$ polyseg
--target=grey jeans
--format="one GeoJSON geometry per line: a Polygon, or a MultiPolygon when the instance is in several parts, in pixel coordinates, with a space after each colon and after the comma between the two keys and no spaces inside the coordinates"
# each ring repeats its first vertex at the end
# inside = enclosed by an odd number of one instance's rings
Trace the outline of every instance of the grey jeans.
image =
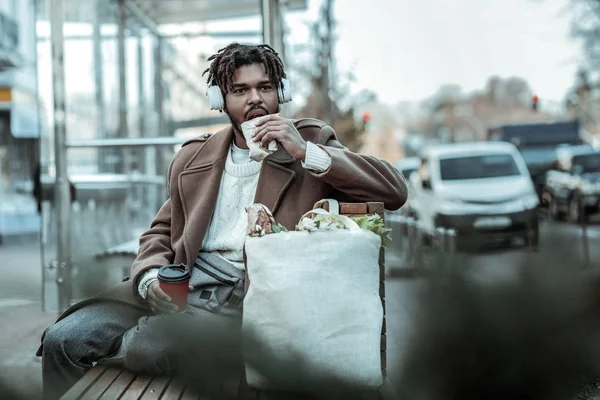
{"type": "Polygon", "coordinates": [[[125,304],[113,302],[100,302],[87,305],[49,327],[45,332],[43,340],[42,361],[44,399],[57,399],[65,392],[92,367],[93,363],[108,356],[117,351],[121,342],[121,338],[126,331],[137,324],[138,319],[145,316],[140,310],[125,304]]]}
{"type": "Polygon", "coordinates": [[[226,381],[237,375],[238,379],[243,366],[240,335],[241,329],[241,310],[233,315],[214,314],[204,310],[192,308],[181,314],[149,316],[128,305],[116,303],[94,303],[82,308],[47,329],[43,343],[43,374],[45,399],[57,399],[90,369],[93,362],[121,365],[136,373],[155,375],[178,375],[188,379],[193,377],[196,385],[206,391],[211,389],[211,383],[226,381]]]}

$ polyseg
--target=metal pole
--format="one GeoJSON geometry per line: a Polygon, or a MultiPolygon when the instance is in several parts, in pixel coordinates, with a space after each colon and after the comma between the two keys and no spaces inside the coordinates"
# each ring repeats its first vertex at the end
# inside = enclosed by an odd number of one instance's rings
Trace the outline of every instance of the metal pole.
{"type": "Polygon", "coordinates": [[[406,251],[407,266],[409,268],[415,268],[415,248],[416,226],[416,220],[412,217],[407,217],[407,253],[406,251]]]}
{"type": "Polygon", "coordinates": [[[273,36],[274,36],[272,20],[273,8],[273,0],[261,0],[261,7],[262,29],[262,37],[263,43],[269,44],[273,47],[273,36]]]}
{"type": "Polygon", "coordinates": [[[396,228],[394,232],[394,240],[397,241],[397,245],[395,247],[400,251],[402,259],[402,267],[405,267],[408,262],[407,254],[408,256],[408,220],[407,216],[403,215],[399,215],[397,218],[397,223],[396,228]]]}
{"type": "Polygon", "coordinates": [[[262,32],[263,42],[271,45],[281,58],[285,66],[285,52],[283,40],[283,26],[281,5],[279,0],[261,0],[262,32]]]}
{"type": "MultiPolygon", "coordinates": [[[[101,138],[107,138],[106,125],[106,110],[104,98],[104,80],[102,44],[100,14],[101,10],[102,0],[96,0],[96,5],[94,14],[93,29],[93,56],[96,111],[97,109],[98,136],[101,138]]],[[[105,161],[108,152],[98,149],[98,162],[99,170],[103,172],[108,170],[105,161]]]]}
{"type": "Polygon", "coordinates": [[[416,234],[415,241],[415,251],[414,255],[415,263],[415,268],[419,270],[423,269],[423,252],[424,242],[425,228],[423,223],[421,220],[417,220],[415,226],[415,230],[416,234]]]}
{"type": "MultiPolygon", "coordinates": [[[[42,259],[42,281],[41,294],[42,310],[46,310],[47,306],[46,291],[47,293],[46,278],[46,266],[47,236],[45,226],[46,228],[46,218],[49,218],[44,211],[45,206],[43,201],[41,201],[42,208],[40,213],[41,221],[40,247],[42,259]]],[[[40,183],[41,185],[42,167],[42,149],[44,149],[46,145],[44,142],[42,132],[42,117],[38,113],[37,123],[37,127],[40,137],[38,144],[38,162],[40,183]]],[[[38,17],[40,10],[43,7],[41,3],[34,0],[33,5],[33,14],[30,16],[33,28],[37,25],[38,17]]],[[[38,61],[39,57],[38,42],[36,41],[33,46],[35,63],[34,64],[35,77],[39,76],[40,66],[38,61]]],[[[42,110],[42,103],[39,94],[39,81],[36,77],[36,106],[38,110],[42,110]]],[[[0,246],[2,243],[2,237],[0,233],[0,246]]],[[[37,31],[35,33],[37,37],[37,31]]]]}
{"type": "MultiPolygon", "coordinates": [[[[283,40],[284,32],[283,15],[281,5],[279,0],[261,0],[262,31],[263,37],[263,42],[272,46],[279,56],[285,65],[287,65],[284,42],[283,40]]],[[[293,111],[291,103],[280,111],[282,116],[291,119],[293,111]]]]}
{"type": "Polygon", "coordinates": [[[50,0],[50,17],[52,49],[52,66],[54,121],[54,139],[56,171],[55,200],[57,208],[57,276],[59,313],[65,310],[70,306],[72,285],[70,255],[70,194],[67,170],[66,123],[66,106],[64,63],[64,42],[63,33],[64,11],[64,0],[50,0]]]}
{"type": "Polygon", "coordinates": [[[127,100],[126,73],[126,46],[125,39],[126,17],[126,13],[125,0],[118,0],[118,57],[119,79],[119,137],[128,137],[127,108],[128,103],[127,100]]]}
{"type": "Polygon", "coordinates": [[[99,12],[100,14],[100,1],[96,0],[96,11],[94,14],[94,32],[93,36],[94,50],[94,79],[96,99],[96,105],[98,112],[98,122],[100,134],[100,137],[106,137],[105,126],[106,126],[104,117],[106,116],[106,111],[104,107],[104,71],[102,71],[103,64],[102,55],[102,40],[100,36],[101,26],[99,12]]]}
{"type": "Polygon", "coordinates": [[[145,131],[146,122],[145,118],[146,112],[146,95],[144,61],[144,48],[143,41],[144,37],[141,32],[138,38],[137,54],[138,66],[138,94],[139,130],[139,136],[141,137],[146,136],[145,131]]]}
{"type": "Polygon", "coordinates": [[[583,247],[584,264],[584,268],[590,268],[590,257],[589,242],[587,228],[588,223],[584,205],[581,200],[579,206],[580,208],[579,215],[581,227],[583,247]]]}
{"type": "MultiPolygon", "coordinates": [[[[203,37],[233,39],[252,39],[262,37],[262,31],[233,31],[229,32],[225,31],[216,32],[200,31],[195,32],[191,32],[168,34],[160,35],[166,39],[178,39],[183,37],[188,38],[198,38],[203,37]]],[[[65,34],[65,40],[74,41],[88,41],[90,38],[89,34],[65,34]]],[[[118,39],[116,35],[112,33],[106,33],[101,36],[102,41],[118,39]]],[[[50,40],[50,38],[40,34],[37,38],[37,42],[45,42],[50,40]]],[[[128,4],[128,10],[131,10],[128,4]]]]}
{"type": "Polygon", "coordinates": [[[100,137],[106,137],[105,126],[105,105],[103,92],[104,88],[103,61],[102,50],[101,27],[100,15],[101,0],[96,0],[96,7],[94,15],[93,32],[93,54],[95,86],[95,98],[98,115],[98,120],[100,137]]]}
{"type": "Polygon", "coordinates": [[[171,146],[181,144],[187,140],[186,138],[176,137],[144,137],[140,138],[122,138],[100,139],[84,139],[66,142],[66,147],[79,148],[118,147],[145,147],[152,146],[156,147],[171,146]]]}
{"type": "Polygon", "coordinates": [[[446,248],[446,235],[447,233],[445,227],[438,227],[435,231],[434,244],[436,248],[437,262],[437,268],[445,268],[447,259],[446,248]]]}
{"type": "MultiPolygon", "coordinates": [[[[161,36],[155,34],[154,61],[154,109],[156,117],[156,128],[152,127],[154,131],[154,135],[159,136],[166,135],[171,136],[175,133],[166,130],[166,120],[164,110],[164,99],[165,95],[163,77],[164,64],[163,53],[164,49],[167,44],[161,36]]],[[[158,148],[155,154],[155,169],[154,173],[158,174],[162,174],[166,173],[167,168],[164,161],[171,158],[166,148],[158,148]]],[[[157,197],[158,203],[161,203],[161,198],[157,197]]]]}
{"type": "Polygon", "coordinates": [[[281,1],[277,0],[275,1],[276,7],[276,11],[274,25],[275,30],[275,34],[274,43],[276,46],[275,48],[285,65],[287,65],[286,51],[284,43],[284,26],[283,15],[284,13],[282,8],[281,1]]]}
{"type": "Polygon", "coordinates": [[[163,79],[162,75],[163,71],[163,56],[164,40],[159,36],[155,36],[154,61],[154,107],[158,119],[157,123],[158,129],[158,134],[160,135],[164,134],[165,122],[163,102],[164,100],[163,79]]]}
{"type": "MultiPolygon", "coordinates": [[[[147,37],[142,30],[139,32],[137,53],[138,65],[139,109],[139,137],[157,136],[158,132],[153,131],[147,132],[147,112],[148,106],[147,101],[145,57],[144,45],[147,37]]],[[[141,170],[147,175],[153,175],[157,174],[156,165],[157,149],[153,147],[149,147],[144,149],[140,156],[141,170]]],[[[157,205],[153,203],[153,200],[158,201],[162,200],[162,196],[158,196],[158,191],[156,187],[144,188],[144,207],[150,219],[158,210],[157,205]]]]}
{"type": "MultiPolygon", "coordinates": [[[[324,69],[323,78],[326,83],[324,94],[330,98],[335,98],[336,86],[334,65],[335,53],[334,45],[335,41],[333,27],[334,22],[333,11],[333,0],[326,0],[325,17],[325,24],[327,33],[324,39],[325,41],[326,50],[324,55],[326,59],[324,62],[324,69]]],[[[324,121],[332,125],[335,123],[335,103],[332,101],[328,101],[327,119],[324,121]]]]}
{"type": "Polygon", "coordinates": [[[456,250],[457,250],[457,231],[451,228],[446,230],[446,251],[448,260],[447,261],[448,266],[452,269],[454,267],[456,250]]]}

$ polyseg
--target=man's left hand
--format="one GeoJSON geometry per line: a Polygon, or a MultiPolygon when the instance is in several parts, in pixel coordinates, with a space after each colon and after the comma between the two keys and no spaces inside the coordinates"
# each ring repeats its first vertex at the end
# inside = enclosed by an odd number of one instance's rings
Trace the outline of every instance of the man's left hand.
{"type": "Polygon", "coordinates": [[[306,153],[306,142],[295,127],[291,120],[283,118],[275,114],[271,114],[257,123],[257,127],[251,139],[255,142],[261,142],[262,147],[267,148],[269,141],[276,140],[294,159],[304,160],[306,153]]]}

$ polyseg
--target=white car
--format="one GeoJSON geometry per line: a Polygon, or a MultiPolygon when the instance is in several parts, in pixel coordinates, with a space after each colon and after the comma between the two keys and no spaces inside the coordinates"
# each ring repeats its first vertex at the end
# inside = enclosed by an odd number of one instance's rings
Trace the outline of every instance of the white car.
{"type": "Polygon", "coordinates": [[[600,212],[600,152],[587,145],[579,146],[563,146],[556,149],[557,159],[557,168],[547,172],[546,179],[545,192],[549,195],[550,213],[553,218],[560,219],[565,215],[573,222],[581,222],[585,216],[600,212]]]}
{"type": "Polygon", "coordinates": [[[424,150],[418,172],[413,175],[412,189],[411,210],[421,222],[426,234],[433,236],[437,227],[452,228],[457,231],[459,242],[467,237],[476,242],[500,239],[524,238],[527,243],[536,249],[538,244],[538,222],[536,209],[539,202],[526,165],[521,155],[513,144],[504,142],[473,142],[434,146],[424,150]]]}

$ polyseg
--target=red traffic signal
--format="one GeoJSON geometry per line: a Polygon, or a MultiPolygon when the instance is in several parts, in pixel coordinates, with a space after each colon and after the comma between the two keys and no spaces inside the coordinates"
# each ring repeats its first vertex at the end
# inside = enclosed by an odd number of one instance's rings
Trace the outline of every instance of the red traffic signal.
{"type": "Polygon", "coordinates": [[[532,100],[532,109],[535,111],[537,111],[538,108],[539,98],[536,94],[533,94],[532,97],[531,102],[532,100]]]}
{"type": "Polygon", "coordinates": [[[362,121],[367,122],[369,122],[371,119],[372,115],[370,111],[368,110],[367,110],[362,113],[362,121]]]}

